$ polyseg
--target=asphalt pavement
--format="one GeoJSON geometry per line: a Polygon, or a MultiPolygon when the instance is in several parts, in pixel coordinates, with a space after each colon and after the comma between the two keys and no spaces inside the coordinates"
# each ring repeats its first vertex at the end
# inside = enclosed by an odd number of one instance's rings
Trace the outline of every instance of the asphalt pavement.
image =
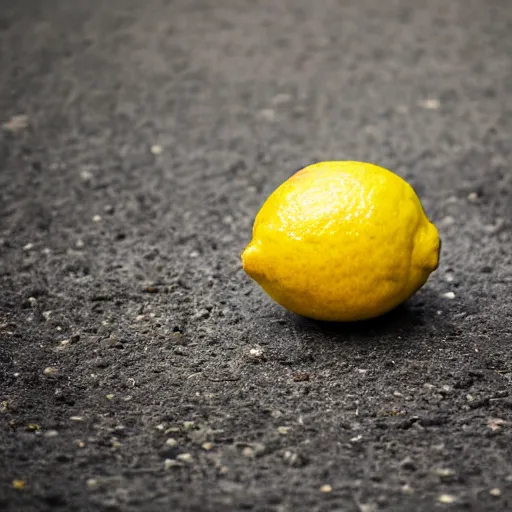
{"type": "Polygon", "coordinates": [[[10,511],[144,511],[364,512],[503,511],[512,509],[512,5],[509,0],[321,0],[45,0],[0,1],[0,510],[10,511]],[[294,316],[270,300],[241,270],[240,253],[250,239],[253,218],[269,193],[295,171],[317,160],[365,160],[394,170],[413,185],[443,240],[440,266],[421,291],[400,308],[377,320],[354,324],[318,323],[294,316]]]}

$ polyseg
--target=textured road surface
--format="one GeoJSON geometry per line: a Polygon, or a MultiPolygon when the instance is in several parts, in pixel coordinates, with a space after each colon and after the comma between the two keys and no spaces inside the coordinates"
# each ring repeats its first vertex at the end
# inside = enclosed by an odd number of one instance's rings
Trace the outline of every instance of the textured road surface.
{"type": "Polygon", "coordinates": [[[512,509],[512,234],[512,6],[508,0],[345,0],[242,0],[76,0],[0,1],[0,509],[10,511],[345,511],[349,512],[462,510],[503,511],[512,509]],[[412,182],[443,238],[442,263],[425,288],[406,305],[380,320],[357,325],[327,325],[293,317],[268,299],[241,271],[239,254],[248,241],[254,216],[265,197],[293,172],[310,162],[327,159],[364,159],[391,168],[412,182]]]}

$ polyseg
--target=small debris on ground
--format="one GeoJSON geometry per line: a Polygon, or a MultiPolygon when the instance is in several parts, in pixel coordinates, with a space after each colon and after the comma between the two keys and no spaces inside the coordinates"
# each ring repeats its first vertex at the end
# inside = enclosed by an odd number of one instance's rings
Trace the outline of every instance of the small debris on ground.
{"type": "Polygon", "coordinates": [[[438,498],[438,502],[445,504],[451,504],[455,502],[456,501],[456,497],[452,495],[448,494],[441,494],[438,498]]]}
{"type": "Polygon", "coordinates": [[[48,377],[55,377],[57,373],[57,369],[54,367],[47,367],[43,370],[43,374],[48,377]]]}
{"type": "Polygon", "coordinates": [[[248,446],[244,448],[243,447],[242,454],[243,456],[249,458],[254,458],[255,452],[254,454],[254,450],[250,447],[248,446]]]}
{"type": "Polygon", "coordinates": [[[189,453],[184,453],[180,454],[175,458],[179,461],[187,463],[191,463],[193,462],[193,458],[191,454],[189,453]]]}
{"type": "Polygon", "coordinates": [[[171,459],[165,459],[164,462],[164,468],[166,469],[170,469],[176,467],[182,467],[183,465],[183,464],[175,460],[171,459]]]}
{"type": "Polygon", "coordinates": [[[8,121],[3,123],[2,126],[3,129],[12,133],[15,133],[27,128],[29,123],[29,119],[27,115],[22,114],[18,114],[11,117],[8,121]]]}
{"type": "Polygon", "coordinates": [[[420,100],[418,103],[419,106],[425,109],[430,110],[436,110],[440,108],[440,102],[438,99],[432,98],[427,98],[429,99],[420,100]]]}
{"type": "Polygon", "coordinates": [[[98,482],[97,480],[93,478],[89,478],[86,482],[86,484],[89,489],[93,489],[97,487],[98,486],[98,482]]]}
{"type": "Polygon", "coordinates": [[[248,355],[249,359],[253,362],[262,362],[266,361],[266,358],[265,353],[263,349],[259,347],[254,347],[249,350],[249,354],[248,355]]]}
{"type": "Polygon", "coordinates": [[[498,432],[501,430],[502,426],[506,424],[506,421],[502,419],[498,418],[490,418],[488,421],[488,427],[494,432],[498,432]]]}
{"type": "Polygon", "coordinates": [[[26,481],[21,479],[16,479],[12,481],[12,486],[14,489],[21,490],[25,489],[26,485],[26,481]]]}
{"type": "Polygon", "coordinates": [[[450,479],[452,477],[456,474],[454,470],[447,468],[437,468],[439,469],[435,469],[434,474],[440,478],[444,480],[446,479],[450,479]]]}

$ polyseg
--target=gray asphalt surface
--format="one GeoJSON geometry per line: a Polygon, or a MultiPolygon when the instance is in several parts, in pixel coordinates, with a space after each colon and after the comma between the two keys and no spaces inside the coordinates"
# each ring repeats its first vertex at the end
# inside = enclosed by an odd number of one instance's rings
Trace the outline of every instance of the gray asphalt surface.
{"type": "Polygon", "coordinates": [[[10,511],[335,511],[504,511],[512,508],[512,259],[512,4],[505,0],[358,1],[100,0],[0,1],[0,509],[10,511]],[[293,172],[314,161],[334,159],[366,160],[396,171],[413,185],[444,240],[440,267],[421,291],[404,306],[379,320],[353,325],[322,324],[295,317],[273,303],[241,270],[239,254],[249,240],[253,218],[267,195],[293,172]]]}

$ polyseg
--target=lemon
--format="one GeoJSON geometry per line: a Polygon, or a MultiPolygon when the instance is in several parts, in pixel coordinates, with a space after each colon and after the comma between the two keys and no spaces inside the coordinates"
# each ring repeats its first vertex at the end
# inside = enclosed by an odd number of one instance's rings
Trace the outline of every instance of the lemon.
{"type": "Polygon", "coordinates": [[[357,321],[379,316],[398,306],[422,287],[439,263],[440,242],[437,229],[428,219],[418,198],[412,187],[400,177],[390,171],[372,164],[352,161],[329,161],[311,165],[299,171],[277,188],[267,199],[256,216],[252,240],[242,254],[243,268],[277,303],[297,314],[319,320],[338,321],[357,321]]]}

